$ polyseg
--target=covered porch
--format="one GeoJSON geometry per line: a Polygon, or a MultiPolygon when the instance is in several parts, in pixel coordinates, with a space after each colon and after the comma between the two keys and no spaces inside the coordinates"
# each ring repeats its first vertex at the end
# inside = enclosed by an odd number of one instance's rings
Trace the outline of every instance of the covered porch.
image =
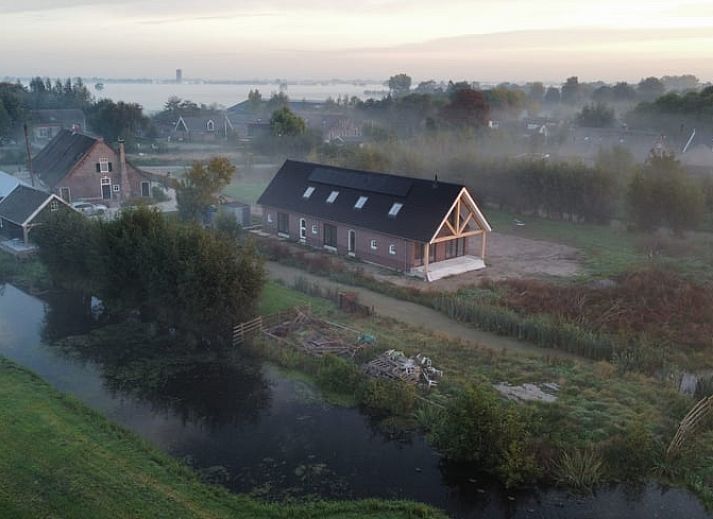
{"type": "Polygon", "coordinates": [[[487,235],[492,230],[489,224],[466,189],[464,187],[428,243],[416,244],[415,249],[414,265],[409,273],[429,281],[433,281],[446,277],[485,268],[485,262],[487,235]]]}

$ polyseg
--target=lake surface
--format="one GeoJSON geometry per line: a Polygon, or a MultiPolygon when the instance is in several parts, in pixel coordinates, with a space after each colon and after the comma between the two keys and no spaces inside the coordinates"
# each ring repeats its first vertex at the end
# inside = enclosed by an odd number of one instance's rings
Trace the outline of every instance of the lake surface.
{"type": "MultiPolygon", "coordinates": [[[[250,90],[257,88],[265,99],[280,91],[280,85],[276,83],[258,84],[221,84],[184,82],[180,83],[104,83],[103,90],[97,90],[94,83],[88,81],[87,85],[91,92],[97,99],[108,98],[117,101],[136,102],[140,104],[149,112],[160,111],[169,97],[174,96],[209,105],[215,103],[227,108],[247,99],[250,90]]],[[[381,95],[368,95],[364,92],[384,91],[388,88],[379,83],[325,83],[321,84],[288,84],[285,92],[291,100],[325,101],[330,96],[336,100],[338,96],[356,96],[362,99],[373,97],[381,98],[381,95]]]]}
{"type": "Polygon", "coordinates": [[[378,419],[353,409],[330,406],[311,385],[284,374],[281,370],[252,358],[244,358],[241,365],[197,361],[162,371],[160,380],[123,384],[117,376],[127,365],[60,348],[50,344],[60,337],[84,332],[97,325],[98,302],[72,294],[48,295],[41,300],[6,284],[0,288],[0,354],[28,368],[62,391],[73,395],[112,420],[132,430],[172,456],[178,456],[211,479],[237,492],[250,492],[270,499],[310,496],[330,498],[382,497],[412,499],[446,509],[451,516],[461,518],[597,518],[710,517],[694,496],[685,490],[664,488],[652,483],[635,488],[619,486],[600,488],[593,497],[575,497],[562,490],[545,489],[508,492],[479,475],[472,467],[455,467],[444,464],[419,433],[389,432],[378,419]]]}

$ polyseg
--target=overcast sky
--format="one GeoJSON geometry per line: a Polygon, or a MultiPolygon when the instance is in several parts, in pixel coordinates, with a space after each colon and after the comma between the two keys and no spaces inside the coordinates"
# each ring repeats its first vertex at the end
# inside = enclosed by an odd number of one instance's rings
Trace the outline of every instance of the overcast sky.
{"type": "Polygon", "coordinates": [[[590,0],[421,0],[259,0],[0,0],[0,75],[27,76],[31,75],[171,78],[175,68],[183,68],[184,76],[214,79],[283,78],[294,79],[383,78],[397,72],[407,72],[416,79],[465,79],[487,81],[560,80],[572,74],[583,80],[639,80],[642,76],[693,73],[705,80],[713,80],[713,0],[590,0]]]}

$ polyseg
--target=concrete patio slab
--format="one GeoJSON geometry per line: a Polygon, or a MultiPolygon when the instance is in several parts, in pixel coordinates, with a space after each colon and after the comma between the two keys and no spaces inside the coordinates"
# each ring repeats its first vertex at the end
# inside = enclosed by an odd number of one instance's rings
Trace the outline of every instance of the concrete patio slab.
{"type": "MultiPolygon", "coordinates": [[[[447,277],[477,270],[485,268],[485,264],[482,258],[479,257],[466,255],[437,262],[429,263],[427,281],[435,281],[447,277]]],[[[426,279],[423,266],[411,269],[410,274],[416,276],[426,279]]]]}

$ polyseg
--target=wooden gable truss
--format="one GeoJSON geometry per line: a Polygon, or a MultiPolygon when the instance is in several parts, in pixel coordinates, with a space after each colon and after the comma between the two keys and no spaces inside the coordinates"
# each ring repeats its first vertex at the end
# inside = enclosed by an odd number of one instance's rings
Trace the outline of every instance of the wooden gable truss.
{"type": "Polygon", "coordinates": [[[486,243],[486,236],[492,229],[470,194],[464,186],[454,201],[448,212],[439,225],[430,242],[426,244],[424,259],[426,272],[428,268],[428,261],[431,245],[443,242],[481,235],[481,258],[485,259],[486,243]]]}

